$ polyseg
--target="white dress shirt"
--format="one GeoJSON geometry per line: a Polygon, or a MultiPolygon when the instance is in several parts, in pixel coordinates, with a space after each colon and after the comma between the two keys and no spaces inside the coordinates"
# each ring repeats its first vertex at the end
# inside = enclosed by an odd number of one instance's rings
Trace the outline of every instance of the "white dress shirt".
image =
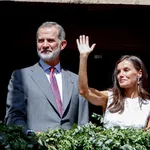
{"type": "MultiPolygon", "coordinates": [[[[55,66],[54,67],[56,68],[54,74],[56,78],[58,86],[60,93],[62,103],[63,101],[62,86],[62,78],[61,67],[60,62],[55,66]]],[[[46,64],[41,58],[39,62],[43,69],[45,73],[45,75],[46,75],[49,82],[50,84],[50,67],[52,67],[47,64],[46,64]]]]}

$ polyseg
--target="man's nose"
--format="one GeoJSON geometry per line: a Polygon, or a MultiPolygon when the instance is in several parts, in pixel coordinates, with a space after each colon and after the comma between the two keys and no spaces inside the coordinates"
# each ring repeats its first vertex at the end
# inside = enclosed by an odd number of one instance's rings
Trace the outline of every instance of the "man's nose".
{"type": "Polygon", "coordinates": [[[48,43],[47,40],[44,40],[43,46],[46,47],[48,47],[48,43]]]}

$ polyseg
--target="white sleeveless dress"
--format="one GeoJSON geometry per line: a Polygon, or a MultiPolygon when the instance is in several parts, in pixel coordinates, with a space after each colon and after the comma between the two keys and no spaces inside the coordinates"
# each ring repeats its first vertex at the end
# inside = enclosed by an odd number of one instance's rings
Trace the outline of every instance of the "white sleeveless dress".
{"type": "Polygon", "coordinates": [[[144,128],[146,126],[148,118],[150,115],[150,100],[144,101],[144,105],[143,103],[141,107],[140,108],[139,99],[140,98],[126,98],[125,101],[125,108],[123,113],[122,114],[116,113],[110,113],[108,107],[111,103],[113,99],[112,92],[109,92],[108,90],[108,101],[106,111],[104,115],[104,127],[107,128],[111,128],[115,126],[118,126],[122,128],[122,129],[127,128],[134,127],[132,128],[139,129],[144,128]]]}

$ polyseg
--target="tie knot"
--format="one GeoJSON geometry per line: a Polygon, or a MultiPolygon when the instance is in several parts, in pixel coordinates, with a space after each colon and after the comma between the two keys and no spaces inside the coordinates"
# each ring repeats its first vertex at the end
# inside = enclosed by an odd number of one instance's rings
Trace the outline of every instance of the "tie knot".
{"type": "Polygon", "coordinates": [[[55,67],[50,67],[50,73],[54,73],[55,69],[55,67]]]}

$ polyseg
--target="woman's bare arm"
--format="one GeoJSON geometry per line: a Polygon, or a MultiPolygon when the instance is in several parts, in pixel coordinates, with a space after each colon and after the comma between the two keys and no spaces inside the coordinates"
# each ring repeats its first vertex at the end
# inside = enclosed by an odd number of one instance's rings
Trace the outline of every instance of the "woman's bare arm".
{"type": "Polygon", "coordinates": [[[80,38],[76,40],[79,52],[80,52],[80,56],[79,71],[79,75],[78,86],[80,94],[84,97],[91,103],[98,106],[102,106],[104,110],[106,108],[107,100],[108,100],[108,96],[107,91],[99,91],[93,88],[89,88],[88,85],[87,68],[87,62],[89,54],[92,52],[96,44],[93,44],[90,48],[89,45],[89,37],[84,35],[83,35],[79,37],[80,38]]]}
{"type": "Polygon", "coordinates": [[[150,131],[150,116],[149,116],[146,127],[146,130],[150,131]]]}

